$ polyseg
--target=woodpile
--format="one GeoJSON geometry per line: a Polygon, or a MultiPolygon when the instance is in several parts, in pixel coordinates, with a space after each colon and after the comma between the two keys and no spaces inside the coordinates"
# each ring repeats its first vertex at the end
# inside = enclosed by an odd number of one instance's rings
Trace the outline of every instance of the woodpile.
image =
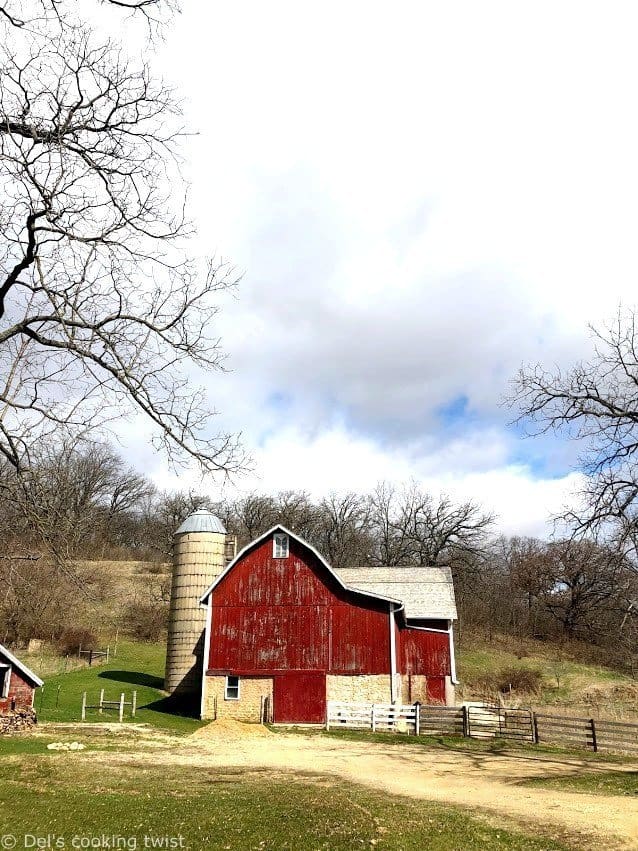
{"type": "Polygon", "coordinates": [[[0,715],[0,735],[8,735],[16,733],[27,732],[33,728],[37,722],[35,711],[30,707],[25,709],[19,709],[0,715]]]}

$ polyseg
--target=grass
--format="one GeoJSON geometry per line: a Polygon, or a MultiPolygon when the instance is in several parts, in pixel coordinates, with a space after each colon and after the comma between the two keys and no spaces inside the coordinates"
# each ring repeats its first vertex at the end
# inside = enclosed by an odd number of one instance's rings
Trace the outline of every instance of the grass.
{"type": "Polygon", "coordinates": [[[638,771],[615,771],[598,774],[581,774],[550,778],[536,778],[525,781],[524,786],[546,787],[568,792],[577,792],[598,795],[623,796],[638,796],[638,771]]]}
{"type": "MultiPolygon", "coordinates": [[[[133,690],[137,692],[137,710],[135,719],[130,716],[130,707],[125,707],[125,721],[151,724],[175,733],[190,733],[203,723],[185,713],[179,715],[179,709],[163,692],[163,683],[165,648],[164,644],[152,644],[120,641],[116,658],[112,657],[107,665],[96,665],[45,678],[45,687],[36,694],[35,705],[40,720],[61,722],[80,721],[81,715],[82,694],[86,691],[88,704],[98,704],[100,690],[105,689],[105,700],[119,700],[121,692],[125,692],[125,700],[130,701],[133,690]]],[[[118,721],[117,710],[106,711],[100,716],[96,710],[88,710],[87,721],[118,721]]]]}
{"type": "Polygon", "coordinates": [[[52,837],[50,847],[72,847],[73,837],[106,837],[120,841],[108,847],[142,848],[172,846],[162,837],[175,840],[174,846],[199,851],[205,849],[327,849],[331,850],[373,848],[389,851],[438,851],[473,848],[535,851],[567,848],[559,839],[501,828],[457,808],[394,797],[323,778],[313,779],[292,775],[285,782],[254,771],[248,775],[234,769],[189,769],[187,783],[181,770],[144,763],[136,766],[83,761],[82,755],[57,754],[46,758],[26,755],[5,759],[0,763],[0,833],[18,836],[17,848],[25,847],[24,836],[52,837]]]}

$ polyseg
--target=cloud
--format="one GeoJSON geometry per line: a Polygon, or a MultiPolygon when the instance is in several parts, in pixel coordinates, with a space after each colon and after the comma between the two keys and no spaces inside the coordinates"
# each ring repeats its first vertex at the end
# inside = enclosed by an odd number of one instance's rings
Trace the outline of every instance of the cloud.
{"type": "MultiPolygon", "coordinates": [[[[231,258],[245,272],[237,300],[226,303],[220,326],[232,373],[207,382],[210,396],[223,415],[210,425],[242,431],[263,489],[295,486],[317,492],[332,488],[366,488],[379,478],[410,479],[471,496],[498,512],[509,531],[540,530],[576,481],[577,446],[554,436],[524,440],[500,402],[521,362],[568,366],[590,351],[586,325],[613,314],[619,301],[633,304],[638,265],[635,243],[638,187],[638,120],[630,108],[638,65],[633,40],[638,14],[634,4],[620,3],[604,12],[581,3],[520,5],[503,2],[444,4],[424,2],[322,4],[311,17],[307,7],[279,0],[266,5],[255,3],[185,9],[166,44],[163,64],[185,95],[188,120],[201,134],[188,142],[187,155],[201,250],[231,258]]],[[[170,481],[151,456],[143,456],[160,481],[170,481]]]]}

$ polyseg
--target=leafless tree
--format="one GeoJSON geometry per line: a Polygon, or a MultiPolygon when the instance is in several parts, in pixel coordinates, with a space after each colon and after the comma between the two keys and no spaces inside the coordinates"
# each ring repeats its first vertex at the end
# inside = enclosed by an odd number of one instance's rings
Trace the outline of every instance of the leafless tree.
{"type": "Polygon", "coordinates": [[[42,446],[31,453],[31,467],[19,474],[6,461],[0,471],[0,508],[5,516],[10,516],[15,544],[4,551],[9,554],[26,550],[51,558],[69,571],[69,562],[79,556],[103,555],[107,541],[114,543],[117,522],[139,508],[155,489],[147,480],[126,466],[121,459],[110,447],[98,444],[86,445],[82,443],[79,447],[72,444],[52,447],[42,446]]]}
{"type": "MultiPolygon", "coordinates": [[[[185,240],[193,232],[184,213],[185,198],[179,168],[180,113],[173,91],[153,77],[147,65],[128,60],[119,45],[99,41],[88,28],[64,16],[80,4],[41,1],[34,6],[56,16],[57,27],[18,26],[19,10],[7,2],[2,8],[5,28],[0,57],[0,452],[17,470],[28,463],[29,449],[52,434],[94,432],[118,417],[142,414],[154,427],[154,443],[176,462],[195,459],[205,471],[234,471],[243,463],[234,437],[211,434],[211,410],[198,384],[206,371],[224,371],[223,356],[214,330],[219,294],[235,283],[233,272],[223,263],[191,261],[185,240]]],[[[148,13],[160,3],[125,1],[113,4],[148,13]]]]}
{"type": "Polygon", "coordinates": [[[612,542],[638,566],[638,346],[636,316],[633,311],[621,311],[612,323],[600,330],[592,329],[595,344],[592,357],[566,370],[545,371],[540,365],[520,370],[509,402],[519,410],[519,421],[527,425],[532,434],[551,431],[565,434],[583,445],[579,467],[586,475],[586,485],[564,517],[577,534],[594,534],[606,542],[612,542]]]}
{"type": "Polygon", "coordinates": [[[369,498],[370,521],[377,546],[370,559],[374,563],[392,565],[412,564],[419,565],[451,565],[478,555],[484,550],[495,519],[470,500],[456,505],[449,497],[444,495],[437,499],[413,485],[399,491],[386,483],[380,483],[369,498]]]}
{"type": "Polygon", "coordinates": [[[313,542],[333,567],[352,567],[366,564],[369,552],[373,549],[367,500],[362,496],[353,492],[348,492],[343,494],[332,493],[322,499],[317,507],[313,542]]]}
{"type": "Polygon", "coordinates": [[[631,586],[631,575],[622,557],[615,551],[607,547],[602,547],[590,540],[554,542],[547,547],[545,565],[546,582],[542,595],[544,605],[554,618],[559,622],[566,637],[590,638],[601,631],[601,625],[612,611],[618,616],[626,609],[631,586]]]}

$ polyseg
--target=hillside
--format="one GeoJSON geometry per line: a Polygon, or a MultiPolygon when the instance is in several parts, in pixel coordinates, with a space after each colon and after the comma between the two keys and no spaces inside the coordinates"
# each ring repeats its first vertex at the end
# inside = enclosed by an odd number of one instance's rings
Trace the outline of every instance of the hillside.
{"type": "Polygon", "coordinates": [[[508,705],[564,707],[581,714],[613,718],[638,718],[638,681],[608,667],[582,661],[587,651],[582,645],[572,647],[545,642],[526,640],[522,644],[507,636],[495,635],[491,641],[476,635],[464,637],[457,654],[457,672],[461,685],[457,692],[458,699],[501,699],[508,705]],[[518,671],[531,671],[538,682],[538,687],[530,690],[517,689],[514,681],[512,690],[499,691],[498,684],[504,687],[509,679],[516,681],[518,671]]]}
{"type": "MultiPolygon", "coordinates": [[[[461,684],[456,691],[458,700],[501,699],[510,705],[566,707],[578,713],[611,718],[638,718],[638,682],[619,672],[587,661],[587,647],[572,647],[527,639],[521,642],[507,635],[494,635],[491,640],[464,630],[457,652],[457,673],[461,684]],[[512,692],[500,693],[497,685],[507,674],[521,670],[536,672],[531,680],[538,679],[538,687],[529,691],[519,690],[514,683],[512,692]]],[[[77,612],[77,622],[98,632],[103,646],[114,646],[118,634],[120,646],[127,631],[127,606],[132,602],[148,602],[167,592],[170,581],[170,565],[136,561],[99,561],[82,563],[82,568],[95,578],[93,593],[82,601],[77,612]]],[[[46,647],[25,655],[25,661],[45,677],[64,673],[65,662],[50,647],[46,647]]],[[[161,641],[158,645],[140,644],[139,663],[152,660],[153,674],[162,672],[164,649],[161,641]]],[[[74,659],[65,664],[72,668],[74,659]]]]}

